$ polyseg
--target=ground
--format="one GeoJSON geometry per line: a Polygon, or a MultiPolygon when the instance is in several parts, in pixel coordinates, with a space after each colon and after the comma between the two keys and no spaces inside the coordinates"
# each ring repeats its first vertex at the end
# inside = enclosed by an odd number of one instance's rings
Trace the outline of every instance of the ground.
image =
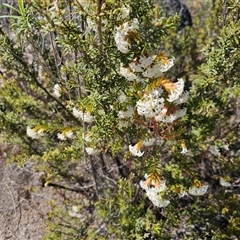
{"type": "MultiPolygon", "coordinates": [[[[22,168],[17,167],[15,164],[6,164],[7,160],[7,153],[9,150],[7,145],[3,145],[1,150],[0,163],[0,187],[1,191],[0,198],[0,240],[36,240],[41,239],[44,233],[45,222],[49,208],[48,202],[51,201],[51,192],[54,189],[42,187],[39,182],[40,173],[33,172],[33,164],[30,163],[22,168]]],[[[10,150],[14,152],[14,148],[10,150]]]]}

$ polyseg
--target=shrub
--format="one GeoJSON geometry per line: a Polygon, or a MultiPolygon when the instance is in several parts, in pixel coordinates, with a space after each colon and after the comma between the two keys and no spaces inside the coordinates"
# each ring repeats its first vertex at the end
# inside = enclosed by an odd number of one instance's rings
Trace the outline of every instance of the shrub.
{"type": "Polygon", "coordinates": [[[206,25],[201,22],[201,12],[195,14],[192,28],[188,27],[181,32],[177,32],[179,16],[163,17],[160,6],[150,0],[132,1],[54,1],[17,1],[17,6],[3,5],[10,11],[1,30],[0,45],[2,54],[0,58],[2,83],[0,100],[1,108],[1,130],[6,140],[22,145],[22,154],[12,159],[22,165],[33,158],[36,163],[36,169],[46,173],[42,178],[42,184],[78,194],[65,197],[63,202],[50,213],[47,239],[194,239],[199,238],[231,239],[239,235],[237,182],[239,167],[238,137],[239,133],[238,108],[234,103],[239,102],[239,25],[237,1],[219,1],[207,2],[202,9],[211,6],[210,15],[205,15],[206,25]],[[214,20],[211,16],[217,13],[219,17],[214,20]],[[221,26],[220,32],[215,26],[221,26]]]}

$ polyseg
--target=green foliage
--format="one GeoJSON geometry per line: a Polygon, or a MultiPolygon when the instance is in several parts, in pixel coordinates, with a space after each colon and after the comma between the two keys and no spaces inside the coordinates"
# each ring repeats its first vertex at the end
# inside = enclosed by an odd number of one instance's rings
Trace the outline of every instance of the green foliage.
{"type": "MultiPolygon", "coordinates": [[[[151,211],[146,209],[143,199],[138,199],[137,193],[135,188],[138,187],[134,186],[133,177],[132,175],[128,180],[122,178],[118,183],[117,191],[112,196],[111,192],[107,193],[107,196],[99,200],[97,206],[97,211],[101,218],[107,223],[108,233],[107,239],[147,239],[150,237],[156,238],[160,238],[164,236],[163,230],[161,228],[161,224],[152,213],[151,211]]],[[[138,191],[141,189],[136,190],[138,191]]]]}

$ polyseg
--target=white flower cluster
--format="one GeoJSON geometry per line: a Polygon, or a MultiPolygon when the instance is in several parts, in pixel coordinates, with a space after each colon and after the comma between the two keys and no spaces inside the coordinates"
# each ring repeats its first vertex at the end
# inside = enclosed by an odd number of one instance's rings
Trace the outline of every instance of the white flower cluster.
{"type": "Polygon", "coordinates": [[[37,130],[38,129],[33,129],[29,127],[27,127],[26,133],[27,131],[27,136],[28,136],[33,139],[38,139],[44,136],[44,129],[41,128],[37,130]]]}
{"type": "Polygon", "coordinates": [[[83,133],[82,136],[84,141],[89,143],[89,142],[93,141],[92,140],[91,136],[92,134],[88,132],[89,133],[83,133]]]}
{"type": "Polygon", "coordinates": [[[126,110],[127,111],[120,111],[118,112],[118,116],[120,119],[131,118],[132,117],[134,112],[134,108],[132,106],[128,106],[126,110]]]}
{"type": "Polygon", "coordinates": [[[159,186],[153,181],[150,182],[150,184],[146,181],[148,181],[148,179],[145,181],[140,181],[140,185],[146,192],[147,197],[149,198],[154,205],[160,208],[162,208],[167,207],[170,203],[170,201],[165,199],[161,196],[161,192],[165,191],[167,189],[165,180],[162,180],[159,185],[159,186]]]}
{"type": "Polygon", "coordinates": [[[149,93],[148,94],[144,94],[142,98],[141,99],[137,101],[136,106],[138,114],[147,118],[154,118],[158,122],[171,123],[178,119],[178,118],[182,118],[186,113],[186,109],[181,109],[177,106],[179,103],[179,102],[183,103],[188,100],[187,94],[183,93],[183,91],[184,83],[182,79],[179,79],[177,83],[172,83],[173,87],[172,85],[173,90],[171,90],[168,96],[168,97],[167,101],[163,96],[162,98],[163,88],[159,87],[153,90],[149,93]],[[172,102],[172,104],[171,108],[169,108],[169,102],[172,102]],[[177,105],[173,107],[173,103],[177,105]],[[181,101],[178,100],[181,98],[181,101]]]}
{"type": "Polygon", "coordinates": [[[93,156],[98,154],[99,151],[97,149],[90,147],[86,147],[85,149],[88,155],[93,155],[93,156]]]}
{"type": "Polygon", "coordinates": [[[127,5],[123,6],[120,8],[120,14],[118,14],[118,19],[120,20],[125,19],[129,16],[130,10],[129,6],[127,5]]]}
{"type": "Polygon", "coordinates": [[[93,116],[88,112],[84,112],[81,110],[79,110],[75,108],[73,108],[73,115],[77,118],[81,119],[83,122],[90,123],[93,121],[93,116]]]}
{"type": "Polygon", "coordinates": [[[230,187],[233,185],[231,183],[226,181],[221,177],[219,181],[220,185],[224,187],[230,187]]]}
{"type": "Polygon", "coordinates": [[[214,155],[216,156],[220,156],[221,154],[219,148],[215,145],[211,145],[208,150],[214,155]]]}
{"type": "Polygon", "coordinates": [[[155,145],[154,144],[159,142],[157,138],[148,138],[143,141],[143,146],[148,147],[155,145]]]}
{"type": "Polygon", "coordinates": [[[144,94],[142,98],[136,103],[137,111],[139,115],[144,116],[148,118],[152,118],[154,117],[163,109],[164,105],[164,98],[160,97],[163,91],[162,87],[157,89],[153,90],[148,94],[144,94]]]}
{"type": "Polygon", "coordinates": [[[132,154],[132,155],[140,157],[145,153],[140,151],[140,150],[142,146],[142,142],[140,140],[140,142],[134,145],[135,146],[129,145],[129,150],[132,154]]]}
{"type": "Polygon", "coordinates": [[[129,68],[128,68],[121,66],[120,69],[120,74],[126,78],[127,80],[132,81],[136,80],[138,77],[139,76],[135,75],[133,71],[129,68]]]}
{"type": "Polygon", "coordinates": [[[182,146],[182,151],[179,153],[184,154],[186,154],[188,152],[188,148],[187,150],[186,146],[182,146]]]}
{"type": "Polygon", "coordinates": [[[191,187],[190,186],[188,193],[189,191],[189,194],[196,196],[200,196],[204,195],[207,191],[208,189],[208,185],[202,185],[198,187],[195,186],[191,187]]]}
{"type": "MultiPolygon", "coordinates": [[[[162,74],[164,72],[168,71],[174,64],[174,58],[168,59],[164,55],[158,54],[160,55],[146,56],[141,56],[135,59],[129,63],[127,67],[120,66],[120,74],[123,76],[129,81],[143,82],[144,78],[151,79],[157,79],[153,81],[158,81],[158,84],[149,92],[145,92],[141,99],[138,100],[136,104],[136,108],[139,115],[148,118],[155,118],[156,122],[172,123],[179,118],[182,118],[186,113],[186,109],[180,109],[179,105],[186,102],[189,97],[189,93],[184,91],[184,80],[180,78],[177,82],[174,83],[169,80],[158,79],[162,74]]],[[[120,115],[124,114],[121,111],[119,114],[120,115]]]]}
{"type": "Polygon", "coordinates": [[[135,17],[132,21],[126,22],[121,25],[120,26],[116,28],[116,32],[114,37],[118,50],[123,53],[128,53],[129,51],[130,41],[129,37],[131,33],[131,32],[135,32],[139,27],[139,23],[137,19],[135,17]]]}
{"type": "Polygon", "coordinates": [[[160,57],[157,55],[154,55],[150,56],[140,56],[139,60],[135,59],[127,66],[129,67],[120,67],[120,74],[130,81],[136,80],[140,82],[140,81],[144,81],[141,78],[141,77],[153,79],[160,77],[163,73],[169,70],[174,64],[174,58],[168,59],[165,57],[160,57]]]}
{"type": "Polygon", "coordinates": [[[53,94],[55,97],[60,98],[61,96],[61,92],[62,90],[59,84],[55,84],[53,88],[53,94]]]}
{"type": "Polygon", "coordinates": [[[58,139],[62,140],[63,141],[68,139],[72,139],[74,136],[73,132],[70,130],[69,131],[65,131],[61,133],[58,133],[57,135],[58,139]]]}

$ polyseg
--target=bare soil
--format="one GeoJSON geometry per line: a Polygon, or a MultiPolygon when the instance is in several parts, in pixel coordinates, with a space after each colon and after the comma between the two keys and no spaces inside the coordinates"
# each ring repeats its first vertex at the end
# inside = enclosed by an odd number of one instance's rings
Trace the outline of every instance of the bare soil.
{"type": "MultiPolygon", "coordinates": [[[[30,163],[22,168],[18,167],[14,164],[7,164],[7,155],[5,151],[1,151],[0,160],[0,240],[36,240],[41,239],[44,234],[44,231],[47,214],[50,209],[48,203],[51,199],[49,196],[51,195],[51,188],[46,188],[40,186],[39,179],[39,173],[34,172],[33,168],[33,164],[30,163]]],[[[4,150],[4,146],[3,148],[0,150],[4,150]]]]}

